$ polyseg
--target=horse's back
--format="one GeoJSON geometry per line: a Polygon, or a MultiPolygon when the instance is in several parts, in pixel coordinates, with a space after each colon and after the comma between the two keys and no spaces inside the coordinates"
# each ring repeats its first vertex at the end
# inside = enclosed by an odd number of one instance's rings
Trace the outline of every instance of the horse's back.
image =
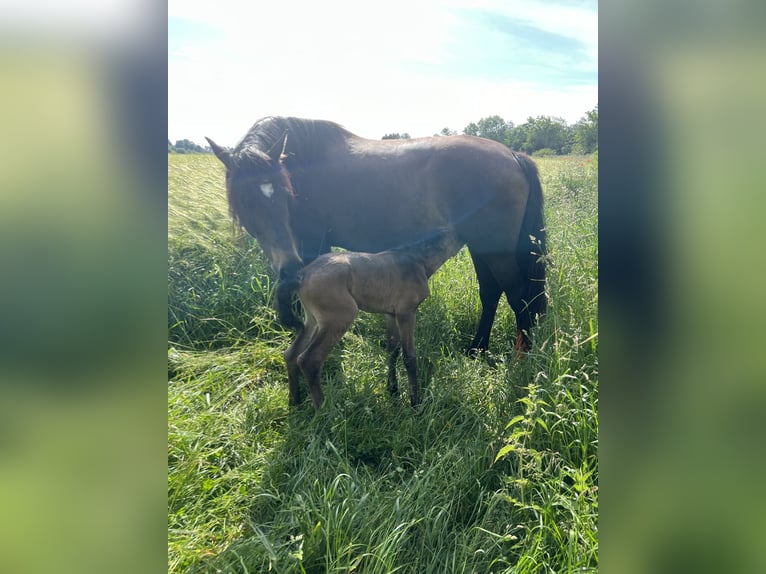
{"type": "Polygon", "coordinates": [[[434,137],[399,140],[369,140],[361,138],[352,138],[348,140],[349,159],[351,163],[357,163],[365,169],[373,169],[378,165],[383,166],[391,173],[406,169],[410,175],[416,177],[420,174],[431,176],[438,175],[438,170],[452,171],[448,166],[459,166],[461,170],[472,172],[500,172],[500,177],[509,172],[514,172],[520,169],[511,150],[501,143],[476,136],[462,135],[458,136],[434,137]]]}
{"type": "MultiPolygon", "coordinates": [[[[328,244],[344,247],[348,249],[376,252],[420,239],[422,232],[445,226],[453,227],[468,220],[484,220],[524,211],[529,190],[523,171],[510,150],[500,143],[471,136],[450,136],[408,140],[376,140],[350,139],[348,154],[328,161],[319,177],[306,178],[304,182],[309,194],[321,205],[318,209],[301,211],[299,218],[308,230],[320,211],[326,223],[328,244]]],[[[479,225],[477,233],[468,232],[466,239],[469,244],[483,226],[479,225]]],[[[498,222],[503,229],[509,228],[507,223],[498,222]]]]}

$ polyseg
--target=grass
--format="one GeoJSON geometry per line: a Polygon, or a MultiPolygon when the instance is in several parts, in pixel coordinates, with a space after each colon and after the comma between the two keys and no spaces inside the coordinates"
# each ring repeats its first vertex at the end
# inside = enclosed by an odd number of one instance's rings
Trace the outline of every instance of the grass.
{"type": "Polygon", "coordinates": [[[432,296],[420,307],[416,334],[423,406],[413,413],[405,397],[395,400],[387,396],[383,322],[379,316],[362,314],[331,355],[322,377],[326,403],[316,415],[308,402],[293,411],[287,408],[286,374],[281,354],[291,338],[278,325],[270,303],[273,287],[265,259],[253,239],[232,230],[226,210],[221,171],[212,155],[169,155],[168,566],[170,572],[288,572],[307,573],[330,572],[585,572],[598,570],[598,448],[597,179],[595,161],[577,157],[536,158],[545,191],[550,254],[549,313],[536,332],[533,351],[518,361],[513,354],[514,320],[506,304],[500,306],[487,360],[471,360],[463,354],[478,321],[479,307],[476,279],[466,250],[447,263],[431,280],[432,296]]]}

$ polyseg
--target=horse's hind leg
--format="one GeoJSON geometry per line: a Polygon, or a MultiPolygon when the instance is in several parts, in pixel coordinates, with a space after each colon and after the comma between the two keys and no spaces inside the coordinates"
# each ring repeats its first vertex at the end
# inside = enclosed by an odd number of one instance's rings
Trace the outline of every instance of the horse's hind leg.
{"type": "Polygon", "coordinates": [[[509,305],[515,314],[517,326],[517,333],[514,346],[518,354],[530,349],[531,343],[531,331],[533,324],[533,319],[527,304],[522,295],[525,291],[525,282],[515,261],[508,256],[498,255],[486,257],[487,266],[491,271],[496,282],[505,294],[509,305]]]}
{"type": "Polygon", "coordinates": [[[415,312],[396,316],[396,323],[398,328],[403,354],[404,365],[407,372],[411,405],[414,409],[420,402],[416,368],[417,363],[414,338],[415,322],[415,312]]]}
{"type": "Polygon", "coordinates": [[[482,309],[479,323],[476,334],[469,348],[469,354],[488,350],[490,333],[495,319],[497,307],[503,290],[494,275],[491,269],[483,257],[470,250],[479,285],[479,292],[482,309]]]}
{"type": "MultiPolygon", "coordinates": [[[[531,347],[531,332],[539,317],[529,309],[539,307],[539,305],[535,305],[533,301],[526,301],[521,293],[526,293],[527,291],[523,286],[511,291],[506,291],[506,295],[509,304],[514,311],[517,323],[517,335],[515,343],[515,348],[518,353],[527,352],[531,347]]],[[[531,297],[546,297],[545,292],[542,291],[531,297]]]]}
{"type": "Polygon", "coordinates": [[[392,396],[398,395],[398,383],[396,373],[396,364],[400,351],[401,347],[398,328],[396,324],[396,318],[392,315],[386,315],[386,348],[388,355],[388,383],[387,387],[389,392],[392,396]]]}

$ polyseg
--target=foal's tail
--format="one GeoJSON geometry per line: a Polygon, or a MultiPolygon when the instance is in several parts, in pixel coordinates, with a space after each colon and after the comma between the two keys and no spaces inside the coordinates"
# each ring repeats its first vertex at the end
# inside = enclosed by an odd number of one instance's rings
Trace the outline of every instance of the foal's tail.
{"type": "Polygon", "coordinates": [[[543,211],[543,194],[537,168],[533,161],[525,154],[514,152],[514,156],[522,168],[529,186],[529,195],[519,237],[517,252],[517,261],[526,281],[522,298],[526,305],[525,314],[528,318],[530,327],[535,323],[536,319],[544,315],[547,309],[547,299],[545,291],[546,263],[546,232],[543,211]]]}

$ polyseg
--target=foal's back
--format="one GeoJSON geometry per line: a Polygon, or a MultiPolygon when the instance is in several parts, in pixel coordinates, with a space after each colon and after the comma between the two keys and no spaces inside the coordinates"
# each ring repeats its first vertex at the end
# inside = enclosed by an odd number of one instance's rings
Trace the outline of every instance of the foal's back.
{"type": "Polygon", "coordinates": [[[426,270],[422,263],[405,252],[388,251],[380,253],[339,252],[324,254],[301,270],[302,277],[298,293],[305,306],[316,306],[316,310],[337,308],[348,304],[349,296],[360,310],[376,313],[395,314],[414,311],[429,294],[426,270]]]}

